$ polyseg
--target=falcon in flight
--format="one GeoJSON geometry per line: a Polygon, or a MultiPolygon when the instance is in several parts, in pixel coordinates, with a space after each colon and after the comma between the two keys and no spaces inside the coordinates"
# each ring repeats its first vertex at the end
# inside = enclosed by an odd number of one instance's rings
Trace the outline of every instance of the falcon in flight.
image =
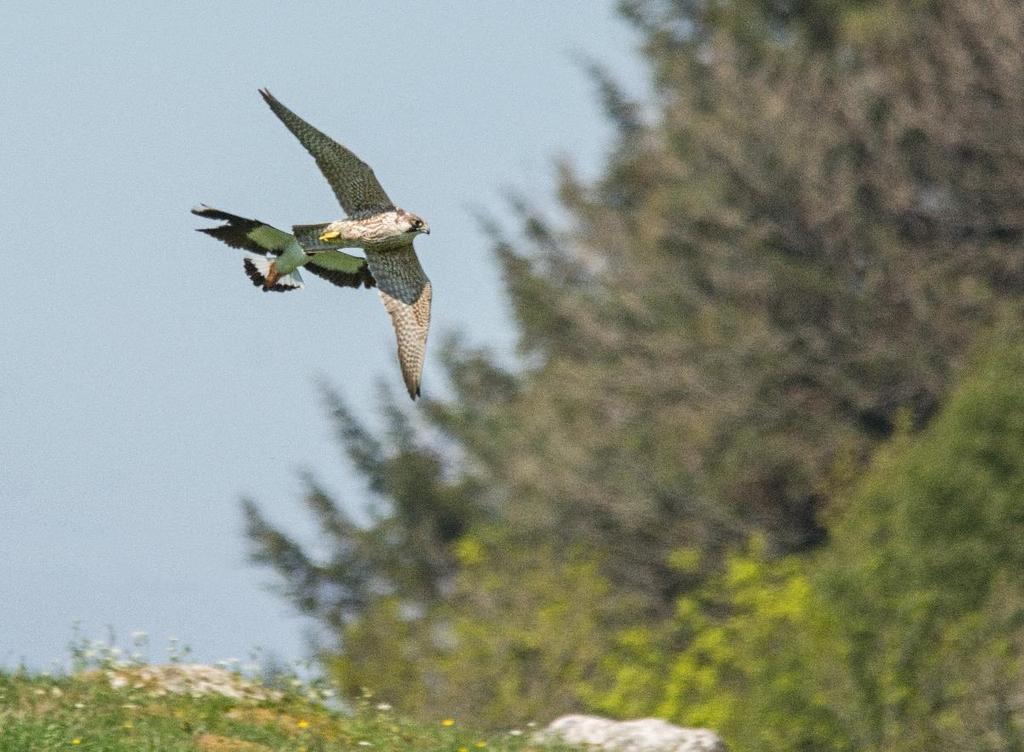
{"type": "Polygon", "coordinates": [[[340,286],[377,288],[395,329],[403,378],[411,399],[419,396],[431,305],[431,284],[420,265],[413,246],[415,236],[431,232],[425,220],[394,205],[381,186],[371,168],[348,149],[329,138],[288,109],[265,89],[259,90],[266,103],[313,157],[348,217],[327,223],[293,226],[291,235],[257,220],[248,219],[202,205],[191,210],[194,214],[226,223],[219,226],[199,230],[232,246],[256,254],[259,258],[245,258],[244,269],[254,284],[266,291],[287,291],[303,287],[298,267],[305,267],[312,273],[340,286]],[[363,248],[365,259],[345,253],[340,248],[363,248]]]}

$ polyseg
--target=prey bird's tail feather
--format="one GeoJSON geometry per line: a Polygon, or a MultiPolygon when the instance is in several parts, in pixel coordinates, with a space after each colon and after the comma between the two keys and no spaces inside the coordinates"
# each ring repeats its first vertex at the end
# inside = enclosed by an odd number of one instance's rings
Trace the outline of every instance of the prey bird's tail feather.
{"type": "Polygon", "coordinates": [[[266,258],[246,258],[243,262],[245,272],[255,286],[260,287],[265,291],[283,292],[303,288],[303,282],[297,269],[286,275],[278,276],[276,270],[276,262],[266,258]]]}

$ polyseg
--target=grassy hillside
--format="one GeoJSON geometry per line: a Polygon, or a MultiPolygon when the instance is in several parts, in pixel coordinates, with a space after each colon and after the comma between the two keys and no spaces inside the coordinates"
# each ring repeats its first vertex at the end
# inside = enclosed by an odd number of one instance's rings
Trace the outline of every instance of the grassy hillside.
{"type": "Polygon", "coordinates": [[[218,688],[232,697],[213,691],[219,672],[182,681],[182,676],[203,668],[184,665],[164,669],[137,665],[126,667],[98,667],[59,677],[19,672],[0,673],[0,751],[97,750],[118,751],[157,750],[164,752],[260,752],[268,749],[307,752],[350,750],[477,752],[524,752],[530,748],[528,727],[486,737],[472,732],[439,708],[437,722],[432,724],[413,724],[395,716],[387,706],[367,698],[350,713],[330,709],[323,698],[331,694],[327,690],[289,681],[275,690],[220,672],[218,677],[229,679],[218,688]]]}

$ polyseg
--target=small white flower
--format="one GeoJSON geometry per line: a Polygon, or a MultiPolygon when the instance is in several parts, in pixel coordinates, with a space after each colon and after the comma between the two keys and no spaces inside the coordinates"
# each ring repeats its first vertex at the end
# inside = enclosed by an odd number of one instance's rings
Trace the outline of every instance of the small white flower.
{"type": "Polygon", "coordinates": [[[521,730],[517,729],[513,729],[508,732],[509,736],[517,737],[522,735],[523,733],[521,730]]]}
{"type": "Polygon", "coordinates": [[[79,702],[74,704],[73,708],[74,707],[77,709],[82,709],[86,707],[85,704],[79,702]]]}
{"type": "Polygon", "coordinates": [[[392,710],[392,705],[383,701],[375,706],[378,711],[386,712],[392,710]]]}
{"type": "Polygon", "coordinates": [[[361,740],[357,742],[358,746],[369,747],[374,745],[370,742],[365,740],[361,740]]]}

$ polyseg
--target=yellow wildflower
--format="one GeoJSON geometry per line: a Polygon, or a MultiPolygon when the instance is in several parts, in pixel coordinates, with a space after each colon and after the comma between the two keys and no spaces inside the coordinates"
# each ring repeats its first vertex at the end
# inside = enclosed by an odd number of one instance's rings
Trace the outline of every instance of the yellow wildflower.
{"type": "Polygon", "coordinates": [[[487,742],[483,740],[478,740],[475,744],[476,747],[480,749],[484,748],[487,746],[487,742]]]}
{"type": "Polygon", "coordinates": [[[297,724],[298,728],[303,729],[309,728],[309,724],[308,720],[302,719],[297,722],[297,724]]]}
{"type": "Polygon", "coordinates": [[[441,721],[441,725],[445,727],[450,727],[455,725],[455,720],[451,718],[446,718],[441,721]]]}
{"type": "Polygon", "coordinates": [[[71,744],[74,745],[80,745],[82,740],[81,739],[81,738],[76,737],[71,740],[71,744]]]}

